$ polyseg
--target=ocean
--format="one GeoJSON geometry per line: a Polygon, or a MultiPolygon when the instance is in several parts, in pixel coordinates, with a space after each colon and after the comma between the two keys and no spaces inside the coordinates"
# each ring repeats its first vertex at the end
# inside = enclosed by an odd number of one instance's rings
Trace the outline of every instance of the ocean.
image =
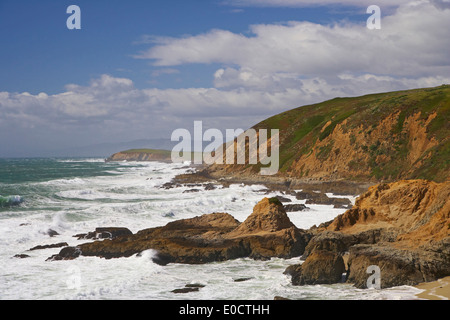
{"type": "MultiPolygon", "coordinates": [[[[380,290],[372,289],[363,290],[355,288],[350,284],[303,286],[292,286],[289,276],[282,274],[289,265],[300,263],[300,258],[260,261],[242,259],[198,265],[172,264],[161,266],[151,262],[154,252],[150,250],[131,257],[106,260],[98,257],[82,257],[69,261],[45,261],[48,257],[59,252],[60,248],[29,250],[36,246],[65,242],[72,247],[90,240],[78,240],[73,235],[93,231],[98,227],[126,227],[133,232],[152,227],[162,226],[172,221],[215,212],[227,212],[242,222],[251,214],[254,205],[263,198],[281,194],[276,192],[268,192],[262,184],[252,186],[236,184],[229,187],[197,192],[182,192],[191,188],[186,186],[169,189],[161,188],[176,175],[193,169],[186,164],[173,164],[154,162],[106,162],[102,159],[55,159],[0,159],[0,195],[4,197],[17,196],[21,203],[0,206],[0,300],[273,300],[276,295],[290,299],[319,300],[397,300],[416,299],[421,290],[408,286],[380,290]],[[174,289],[184,288],[188,284],[202,285],[197,292],[173,293],[174,289]],[[28,255],[21,259],[16,255],[28,255]]],[[[307,205],[311,208],[306,211],[288,213],[290,219],[297,227],[306,229],[332,219],[346,210],[324,205],[307,205]]],[[[305,203],[285,194],[295,203],[305,203]]],[[[353,203],[356,198],[348,196],[353,203]]]]}

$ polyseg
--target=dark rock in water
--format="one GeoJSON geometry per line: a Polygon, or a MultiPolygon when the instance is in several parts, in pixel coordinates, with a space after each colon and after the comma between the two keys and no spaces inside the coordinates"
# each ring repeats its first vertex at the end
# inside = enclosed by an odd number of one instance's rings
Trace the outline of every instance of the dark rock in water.
{"type": "Polygon", "coordinates": [[[175,293],[183,293],[196,292],[200,290],[198,289],[205,287],[205,285],[199,284],[186,284],[184,288],[176,289],[175,289],[170,292],[175,293]]]}
{"type": "Polygon", "coordinates": [[[61,242],[61,243],[52,244],[48,245],[39,245],[29,249],[29,251],[39,250],[53,248],[58,248],[67,246],[69,245],[65,242],[61,242]]]}
{"type": "Polygon", "coordinates": [[[50,235],[48,236],[53,237],[58,235],[60,234],[56,231],[52,229],[48,229],[47,231],[47,235],[50,235]]]}
{"type": "Polygon", "coordinates": [[[31,257],[29,255],[25,254],[17,254],[13,256],[16,258],[22,258],[20,259],[31,257]]]}
{"type": "Polygon", "coordinates": [[[167,217],[171,218],[175,217],[175,214],[173,212],[170,212],[163,214],[163,217],[167,217]]]}
{"type": "Polygon", "coordinates": [[[278,198],[280,202],[284,203],[288,202],[292,202],[292,200],[286,197],[280,196],[279,195],[275,197],[278,198]]]}
{"type": "Polygon", "coordinates": [[[160,187],[167,190],[170,189],[179,187],[183,186],[181,184],[170,182],[168,182],[164,184],[160,187]]]}
{"type": "Polygon", "coordinates": [[[247,281],[253,279],[253,277],[242,277],[244,278],[240,278],[234,279],[234,282],[242,282],[247,281]]]}
{"type": "Polygon", "coordinates": [[[192,284],[186,284],[185,287],[188,288],[201,288],[205,287],[205,285],[196,283],[192,284]]]}
{"type": "Polygon", "coordinates": [[[351,201],[347,198],[330,198],[331,200],[331,202],[335,209],[336,208],[340,208],[349,209],[353,206],[352,205],[351,201]]]}
{"type": "Polygon", "coordinates": [[[214,185],[215,184],[209,183],[204,186],[206,187],[204,187],[206,191],[211,190],[215,190],[216,188],[216,186],[214,185]]]}
{"type": "Polygon", "coordinates": [[[304,204],[286,204],[288,205],[284,205],[286,212],[296,212],[311,209],[304,204]]]}
{"type": "Polygon", "coordinates": [[[164,266],[170,263],[174,262],[174,258],[170,255],[159,252],[158,252],[152,257],[152,261],[156,264],[163,266],[164,266]]]}
{"type": "Polygon", "coordinates": [[[255,206],[252,214],[242,223],[227,213],[217,213],[207,214],[189,219],[178,220],[168,223],[166,226],[142,230],[134,234],[79,245],[77,254],[107,258],[129,257],[145,250],[154,249],[157,253],[153,258],[154,262],[163,265],[174,262],[181,263],[198,264],[247,257],[258,259],[268,259],[272,257],[289,258],[301,255],[311,235],[303,230],[296,228],[289,219],[281,203],[265,198],[255,206]]]}
{"type": "Polygon", "coordinates": [[[70,246],[62,249],[59,253],[48,258],[47,261],[69,260],[72,260],[80,256],[81,254],[81,252],[79,248],[77,247],[70,247],[70,246]]]}
{"type": "Polygon", "coordinates": [[[348,209],[352,207],[351,201],[347,198],[340,198],[328,197],[325,193],[306,190],[296,193],[296,198],[300,200],[306,200],[306,204],[332,205],[336,208],[344,208],[348,209]]]}
{"type": "Polygon", "coordinates": [[[132,235],[132,233],[128,228],[120,227],[101,227],[103,228],[98,228],[93,232],[91,232],[80,234],[75,235],[74,237],[78,238],[78,240],[87,239],[114,239],[118,237],[132,235]]]}
{"type": "Polygon", "coordinates": [[[294,265],[289,267],[285,270],[285,274],[291,275],[293,285],[304,285],[327,284],[339,283],[342,279],[342,275],[345,271],[345,267],[343,259],[340,254],[328,251],[316,251],[310,255],[302,265],[294,265]]]}
{"type": "Polygon", "coordinates": [[[193,188],[195,189],[189,189],[182,192],[184,193],[189,193],[200,192],[200,189],[197,189],[193,188]]]}
{"type": "Polygon", "coordinates": [[[199,288],[197,287],[192,288],[186,287],[184,288],[171,290],[173,291],[170,292],[175,293],[184,293],[195,292],[199,291],[199,288]]]}

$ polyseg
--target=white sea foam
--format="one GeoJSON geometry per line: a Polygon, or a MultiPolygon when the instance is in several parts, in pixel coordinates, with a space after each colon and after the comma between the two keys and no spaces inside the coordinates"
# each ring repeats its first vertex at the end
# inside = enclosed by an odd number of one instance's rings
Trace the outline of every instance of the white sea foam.
{"type": "MultiPolygon", "coordinates": [[[[286,267],[299,262],[299,258],[289,259],[272,259],[268,261],[258,261],[243,259],[199,265],[170,264],[163,267],[152,262],[154,252],[150,250],[128,258],[106,260],[94,257],[81,257],[72,261],[45,261],[48,257],[59,252],[59,248],[29,251],[33,246],[63,242],[73,246],[87,241],[75,239],[72,235],[92,231],[96,228],[108,226],[127,227],[133,232],[152,227],[161,226],[172,221],[214,212],[226,212],[243,222],[251,213],[254,205],[264,197],[270,197],[280,194],[257,185],[249,186],[236,184],[229,187],[206,190],[202,187],[200,192],[183,193],[188,187],[167,189],[159,188],[176,174],[190,170],[181,164],[148,163],[120,163],[112,170],[118,175],[55,180],[37,184],[32,188],[51,187],[49,195],[36,195],[29,206],[2,213],[0,224],[0,299],[245,299],[273,299],[274,295],[295,299],[413,299],[418,291],[412,287],[403,287],[381,290],[358,290],[346,284],[296,287],[291,285],[289,277],[283,274],[286,267]],[[170,291],[194,283],[206,285],[198,291],[180,296],[170,291]],[[60,234],[52,238],[47,234],[50,228],[60,234]],[[29,258],[13,258],[17,254],[28,254],[29,258]],[[238,278],[246,281],[236,282],[238,278]]],[[[310,210],[288,213],[291,220],[297,227],[306,229],[332,219],[346,210],[323,205],[308,205],[310,210]]],[[[295,203],[305,203],[286,194],[295,203]]]]}

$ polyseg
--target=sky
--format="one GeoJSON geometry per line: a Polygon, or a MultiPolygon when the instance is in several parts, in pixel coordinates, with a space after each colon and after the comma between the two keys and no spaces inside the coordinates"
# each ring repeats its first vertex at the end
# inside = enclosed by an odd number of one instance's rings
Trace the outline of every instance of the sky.
{"type": "Polygon", "coordinates": [[[150,141],[158,139],[170,140],[173,131],[182,128],[193,131],[194,121],[202,121],[204,129],[246,129],[271,116],[301,106],[339,97],[358,96],[373,93],[434,86],[450,83],[450,0],[354,0],[342,1],[320,0],[94,0],[0,0],[0,157],[31,157],[65,155],[72,156],[85,147],[107,145],[112,148],[135,146],[131,141],[150,141]],[[72,4],[80,8],[80,29],[69,29],[66,24],[73,14],[66,9],[72,4]],[[380,8],[380,29],[368,28],[367,21],[374,12],[366,10],[373,4],[380,8]]]}

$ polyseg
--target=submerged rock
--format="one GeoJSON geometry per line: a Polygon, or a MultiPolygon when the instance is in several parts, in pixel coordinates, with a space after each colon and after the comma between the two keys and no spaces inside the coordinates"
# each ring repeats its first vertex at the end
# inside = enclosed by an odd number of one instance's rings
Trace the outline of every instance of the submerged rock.
{"type": "Polygon", "coordinates": [[[61,243],[52,244],[48,245],[40,245],[30,248],[29,251],[39,250],[52,248],[56,248],[65,247],[69,245],[65,242],[61,242],[61,243]]]}

